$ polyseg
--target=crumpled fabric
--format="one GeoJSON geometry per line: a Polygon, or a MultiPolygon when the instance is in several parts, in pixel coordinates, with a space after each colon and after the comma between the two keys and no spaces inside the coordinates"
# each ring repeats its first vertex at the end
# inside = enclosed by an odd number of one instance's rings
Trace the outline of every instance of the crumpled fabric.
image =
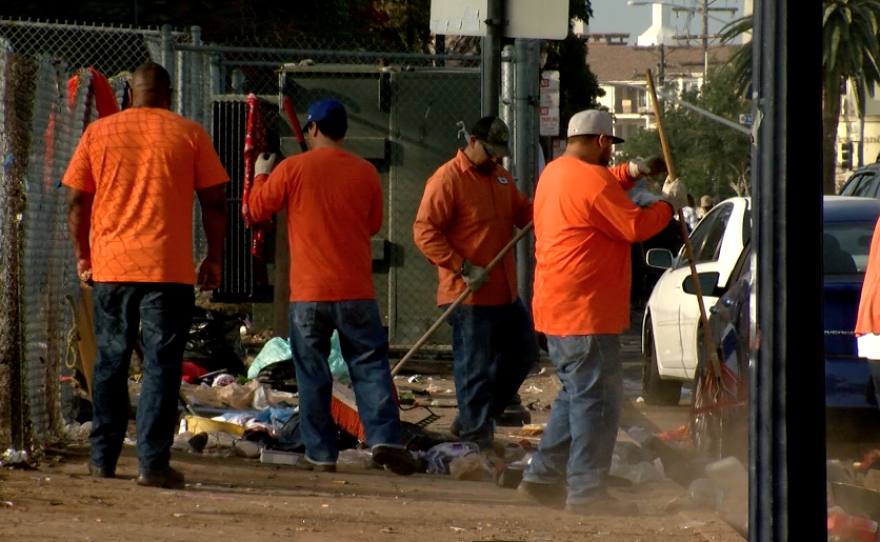
{"type": "Polygon", "coordinates": [[[460,457],[468,455],[472,453],[479,453],[479,447],[476,443],[468,442],[446,442],[434,446],[426,452],[423,452],[423,457],[428,465],[426,472],[429,474],[450,474],[449,465],[456,457],[460,457]]]}
{"type": "Polygon", "coordinates": [[[647,188],[648,181],[645,179],[636,180],[635,186],[628,191],[627,195],[636,206],[645,207],[662,200],[661,195],[652,192],[647,188]]]}
{"type": "Polygon", "coordinates": [[[272,219],[254,223],[251,219],[247,203],[250,190],[254,181],[254,166],[259,153],[270,152],[266,132],[265,121],[259,106],[259,101],[252,92],[246,100],[247,112],[247,120],[244,153],[245,177],[243,185],[242,204],[241,211],[245,227],[253,229],[253,239],[251,249],[251,253],[260,265],[256,266],[256,284],[266,284],[268,280],[264,263],[263,252],[266,235],[274,229],[272,219]]]}

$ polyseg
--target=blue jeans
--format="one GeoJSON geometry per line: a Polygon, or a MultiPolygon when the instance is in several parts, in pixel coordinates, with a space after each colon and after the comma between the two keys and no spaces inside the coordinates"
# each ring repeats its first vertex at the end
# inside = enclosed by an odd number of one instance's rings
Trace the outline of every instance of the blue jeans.
{"type": "Polygon", "coordinates": [[[332,392],[332,377],[328,362],[331,351],[331,339],[334,328],[338,331],[341,354],[348,367],[358,411],[367,444],[372,447],[381,444],[401,447],[402,433],[397,402],[392,393],[392,383],[388,359],[388,344],[375,300],[352,300],[335,302],[292,302],[289,307],[290,342],[299,392],[299,411],[302,437],[308,461],[320,464],[334,464],[338,457],[338,431],[330,411],[332,392]]]}
{"type": "Polygon", "coordinates": [[[547,336],[549,352],[562,386],[551,408],[551,413],[538,448],[523,476],[525,480],[538,483],[556,483],[567,482],[567,504],[580,504],[604,497],[608,494],[602,480],[610,469],[613,452],[617,438],[623,391],[619,336],[615,335],[594,335],[590,336],[547,336]]]}
{"type": "MultiPolygon", "coordinates": [[[[514,303],[497,306],[459,305],[447,319],[452,328],[452,344],[454,363],[454,378],[458,408],[459,439],[476,443],[482,448],[489,447],[494,439],[494,423],[514,397],[525,379],[539,358],[539,348],[531,317],[521,300],[517,299],[514,303]]],[[[441,309],[445,310],[450,305],[442,305],[441,309]]]]}
{"type": "Polygon", "coordinates": [[[183,355],[189,332],[194,304],[194,289],[192,285],[147,283],[95,283],[93,289],[94,322],[97,356],[93,370],[92,385],[93,418],[90,435],[91,461],[104,470],[115,470],[127,429],[129,408],[128,375],[131,356],[139,337],[139,323],[142,328],[141,336],[144,358],[144,372],[137,412],[137,455],[141,474],[165,469],[169,464],[170,451],[178,421],[178,405],[183,355]]]}

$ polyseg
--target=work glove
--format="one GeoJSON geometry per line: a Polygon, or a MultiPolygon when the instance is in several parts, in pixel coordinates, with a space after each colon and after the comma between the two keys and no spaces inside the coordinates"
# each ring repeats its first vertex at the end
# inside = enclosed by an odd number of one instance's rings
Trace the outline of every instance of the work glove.
{"type": "Polygon", "coordinates": [[[254,169],[255,176],[266,175],[270,174],[275,164],[277,157],[275,153],[261,153],[257,158],[254,169]]]}
{"type": "Polygon", "coordinates": [[[464,260],[461,269],[460,274],[466,285],[470,287],[475,292],[479,290],[482,286],[488,282],[488,274],[484,268],[472,265],[468,260],[464,260]]]}
{"type": "Polygon", "coordinates": [[[664,158],[660,156],[651,156],[646,159],[636,158],[628,162],[628,172],[631,178],[638,180],[643,177],[656,175],[662,173],[667,173],[667,167],[664,158]]]}
{"type": "Polygon", "coordinates": [[[685,186],[680,180],[676,179],[674,181],[667,177],[662,189],[662,200],[666,201],[673,207],[674,213],[677,215],[680,210],[687,205],[687,191],[685,186]]]}

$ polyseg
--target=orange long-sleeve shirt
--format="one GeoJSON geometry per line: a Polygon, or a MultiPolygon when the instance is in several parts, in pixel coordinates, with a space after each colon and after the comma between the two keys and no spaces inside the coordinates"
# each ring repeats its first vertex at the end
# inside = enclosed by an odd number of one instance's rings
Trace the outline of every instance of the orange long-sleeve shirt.
{"type": "Polygon", "coordinates": [[[252,220],[258,222],[269,218],[287,205],[287,226],[290,260],[290,301],[333,301],[375,299],[372,272],[370,238],[379,232],[383,220],[381,185],[377,171],[372,164],[349,152],[341,149],[319,148],[285,159],[277,165],[270,175],[260,175],[255,180],[248,199],[252,220]]]}
{"type": "MultiPolygon", "coordinates": [[[[485,267],[514,236],[514,226],[522,228],[532,219],[532,203],[516,187],[509,173],[499,165],[490,175],[482,174],[460,149],[454,158],[442,166],[428,179],[413,228],[415,244],[432,264],[438,267],[437,305],[453,303],[466,288],[464,281],[455,275],[465,258],[476,266],[485,267]]],[[[512,250],[489,273],[489,281],[478,291],[468,296],[462,304],[495,306],[510,303],[517,299],[516,267],[512,250]]]]}
{"type": "Polygon", "coordinates": [[[612,169],[586,163],[574,157],[563,156],[546,165],[537,185],[534,206],[535,211],[536,263],[533,294],[533,312],[536,330],[549,335],[575,335],[618,334],[629,325],[629,300],[631,281],[631,244],[648,239],[662,230],[673,216],[671,206],[664,202],[657,202],[643,209],[633,204],[624,191],[633,185],[625,164],[612,169]]]}

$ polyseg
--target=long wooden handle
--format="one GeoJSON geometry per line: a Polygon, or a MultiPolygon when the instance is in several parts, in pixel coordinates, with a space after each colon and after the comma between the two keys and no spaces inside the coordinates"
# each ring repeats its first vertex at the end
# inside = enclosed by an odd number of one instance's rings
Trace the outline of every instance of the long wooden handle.
{"type": "MultiPolygon", "coordinates": [[[[692,282],[697,299],[705,342],[710,358],[714,365],[716,379],[721,379],[720,364],[711,337],[695,264],[683,213],[680,209],[677,216],[690,269],[692,282]]],[[[662,123],[662,119],[651,70],[647,69],[646,74],[647,83],[651,97],[663,154],[666,162],[668,174],[667,181],[671,182],[676,178],[674,172],[669,146],[662,123]]]]}
{"type": "MultiPolygon", "coordinates": [[[[427,331],[394,367],[391,372],[392,377],[397,375],[402,368],[414,355],[418,350],[446,320],[449,315],[457,308],[472,291],[472,289],[469,285],[459,296],[444,312],[427,331]]],[[[485,268],[487,273],[499,263],[503,258],[527,233],[533,229],[533,221],[530,221],[490,262],[485,268]]]]}

